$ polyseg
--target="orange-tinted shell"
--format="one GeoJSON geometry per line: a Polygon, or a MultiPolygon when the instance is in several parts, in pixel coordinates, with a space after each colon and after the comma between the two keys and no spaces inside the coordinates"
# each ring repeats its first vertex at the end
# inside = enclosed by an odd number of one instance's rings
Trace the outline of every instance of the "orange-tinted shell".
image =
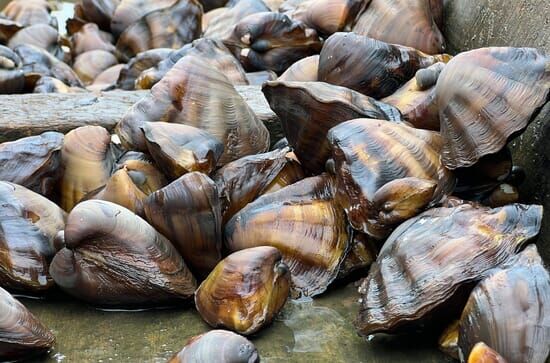
{"type": "Polygon", "coordinates": [[[495,351],[488,346],[482,342],[478,342],[474,347],[470,353],[468,357],[468,363],[507,363],[507,361],[495,351]]]}
{"type": "Polygon", "coordinates": [[[318,81],[318,73],[319,55],[315,55],[303,58],[292,64],[277,80],[284,81],[298,81],[303,82],[318,81]]]}

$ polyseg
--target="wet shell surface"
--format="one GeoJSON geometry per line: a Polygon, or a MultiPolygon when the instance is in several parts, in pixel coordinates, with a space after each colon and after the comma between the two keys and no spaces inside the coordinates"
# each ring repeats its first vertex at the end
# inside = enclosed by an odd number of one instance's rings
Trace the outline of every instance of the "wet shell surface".
{"type": "Polygon", "coordinates": [[[359,333],[365,336],[380,332],[394,332],[428,322],[439,315],[450,316],[463,307],[464,293],[468,293],[474,284],[490,274],[492,269],[507,264],[519,249],[539,232],[542,218],[542,206],[516,204],[494,209],[463,204],[456,207],[430,209],[400,225],[385,242],[377,259],[359,290],[362,295],[362,301],[356,324],[359,333]]]}
{"type": "Polygon", "coordinates": [[[270,323],[286,302],[290,289],[290,274],[287,266],[283,263],[281,254],[276,248],[267,246],[243,249],[233,253],[221,261],[197,290],[195,296],[195,302],[197,309],[204,320],[213,327],[224,327],[241,334],[248,335],[256,332],[270,323]]]}
{"type": "Polygon", "coordinates": [[[277,80],[281,81],[313,82],[318,80],[318,73],[319,55],[314,55],[307,57],[303,58],[292,64],[277,80]]]}
{"type": "Polygon", "coordinates": [[[346,211],[349,221],[354,228],[381,240],[398,224],[416,215],[423,210],[439,202],[453,191],[456,178],[440,163],[440,154],[442,139],[438,133],[430,131],[417,129],[401,124],[369,119],[357,119],[340,124],[329,131],[328,137],[333,153],[338,184],[338,200],[346,211]]]}
{"type": "Polygon", "coordinates": [[[91,50],[80,55],[76,58],[73,65],[73,69],[79,77],[86,85],[90,85],[98,75],[110,67],[116,65],[118,62],[116,57],[110,52],[103,50],[91,50]]]}
{"type": "Polygon", "coordinates": [[[502,149],[511,137],[525,128],[540,108],[549,100],[550,90],[550,58],[536,49],[528,48],[494,47],[473,50],[459,54],[449,62],[439,77],[436,88],[436,93],[439,109],[442,135],[444,139],[442,154],[442,162],[450,169],[470,166],[486,155],[495,153],[502,149]]]}
{"type": "Polygon", "coordinates": [[[192,297],[196,286],[195,280],[185,263],[172,244],[145,221],[125,208],[110,202],[95,200],[89,200],[78,204],[68,216],[64,234],[65,247],[56,254],[50,266],[50,273],[59,287],[69,294],[98,306],[111,307],[139,307],[171,305],[180,303],[192,297]]]}
{"type": "Polygon", "coordinates": [[[544,363],[550,354],[550,275],[544,265],[535,245],[530,245],[517,256],[516,260],[508,266],[494,273],[478,284],[471,294],[460,321],[459,347],[461,357],[469,357],[476,342],[483,342],[496,351],[508,362],[528,363],[544,363]]]}
{"type": "Polygon", "coordinates": [[[473,348],[468,358],[468,363],[507,363],[507,361],[494,350],[482,342],[478,342],[473,348]]]}
{"type": "Polygon", "coordinates": [[[324,292],[337,275],[341,264],[347,253],[349,242],[349,237],[344,213],[335,202],[335,186],[331,177],[325,174],[320,176],[307,178],[275,192],[260,197],[237,213],[225,226],[225,239],[230,252],[258,246],[274,246],[283,254],[283,260],[291,272],[293,295],[315,296],[324,292]]]}
{"type": "Polygon", "coordinates": [[[23,305],[0,286],[0,359],[3,361],[10,361],[28,358],[34,355],[47,352],[53,345],[55,341],[55,337],[51,331],[46,327],[23,305]]]}
{"type": "Polygon", "coordinates": [[[220,11],[217,15],[211,18],[208,25],[204,31],[203,36],[205,38],[223,40],[228,39],[231,35],[235,26],[243,19],[249,15],[262,12],[269,12],[270,10],[266,4],[261,0],[237,0],[230,3],[224,11],[220,11]]]}
{"type": "Polygon", "coordinates": [[[126,90],[132,90],[139,88],[136,81],[142,73],[156,66],[160,62],[168,58],[174,50],[167,48],[156,48],[158,49],[153,49],[142,52],[131,58],[121,71],[117,83],[117,87],[126,90]]]}
{"type": "Polygon", "coordinates": [[[315,174],[325,171],[325,164],[331,153],[327,137],[328,131],[333,127],[345,121],[358,118],[367,118],[397,121],[402,120],[399,111],[395,108],[349,89],[322,82],[295,82],[273,81],[266,84],[261,88],[270,105],[281,121],[284,133],[293,150],[305,169],[315,174]]]}

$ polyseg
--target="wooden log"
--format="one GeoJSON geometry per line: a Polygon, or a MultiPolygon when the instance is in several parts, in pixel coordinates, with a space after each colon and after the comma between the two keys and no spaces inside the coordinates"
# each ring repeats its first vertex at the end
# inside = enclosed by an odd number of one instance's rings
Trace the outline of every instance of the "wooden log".
{"type": "MultiPolygon", "coordinates": [[[[75,128],[86,125],[100,125],[111,131],[121,119],[130,106],[146,95],[148,91],[125,91],[117,90],[103,93],[45,94],[0,95],[0,142],[15,140],[24,137],[40,134],[46,131],[55,131],[66,133],[75,128]]],[[[259,86],[236,86],[239,92],[248,103],[257,116],[264,122],[268,129],[273,143],[282,137],[280,122],[275,114],[270,108],[259,86]]]]}

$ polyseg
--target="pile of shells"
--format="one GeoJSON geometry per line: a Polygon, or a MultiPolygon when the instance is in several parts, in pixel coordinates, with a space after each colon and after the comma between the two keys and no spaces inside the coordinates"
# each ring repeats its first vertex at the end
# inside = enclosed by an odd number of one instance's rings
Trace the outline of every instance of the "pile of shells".
{"type": "Polygon", "coordinates": [[[550,278],[532,241],[541,230],[542,206],[521,204],[518,192],[521,171],[513,165],[507,144],[524,130],[550,98],[550,57],[537,49],[504,47],[476,49],[453,56],[444,53],[442,0],[234,0],[78,0],[62,35],[47,0],[13,0],[1,11],[0,22],[0,93],[71,93],[147,89],[146,95],[128,109],[113,131],[89,124],[63,134],[55,130],[0,144],[0,360],[16,360],[46,352],[54,346],[55,336],[8,292],[41,296],[54,287],[96,307],[136,309],[195,305],[199,314],[214,330],[192,339],[170,362],[257,362],[260,358],[255,346],[245,337],[267,327],[289,299],[319,296],[337,282],[364,277],[359,286],[360,306],[355,325],[361,336],[433,329],[441,332],[440,349],[463,362],[544,363],[550,353],[550,278]],[[271,141],[269,131],[234,86],[258,84],[279,121],[286,139],[271,141]]]}

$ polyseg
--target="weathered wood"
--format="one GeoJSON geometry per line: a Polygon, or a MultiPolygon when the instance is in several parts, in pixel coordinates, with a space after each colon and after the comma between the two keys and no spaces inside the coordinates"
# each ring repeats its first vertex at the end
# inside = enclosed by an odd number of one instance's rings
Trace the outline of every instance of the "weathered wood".
{"type": "MultiPolygon", "coordinates": [[[[36,135],[46,131],[56,131],[65,133],[75,128],[86,125],[99,125],[111,130],[115,127],[129,107],[145,95],[149,91],[122,91],[118,90],[104,93],[46,94],[0,95],[0,142],[15,140],[22,137],[36,135]]],[[[281,128],[277,117],[270,108],[261,91],[261,86],[237,86],[236,88],[259,118],[264,122],[270,131],[272,142],[276,142],[281,136],[281,128]]]]}

